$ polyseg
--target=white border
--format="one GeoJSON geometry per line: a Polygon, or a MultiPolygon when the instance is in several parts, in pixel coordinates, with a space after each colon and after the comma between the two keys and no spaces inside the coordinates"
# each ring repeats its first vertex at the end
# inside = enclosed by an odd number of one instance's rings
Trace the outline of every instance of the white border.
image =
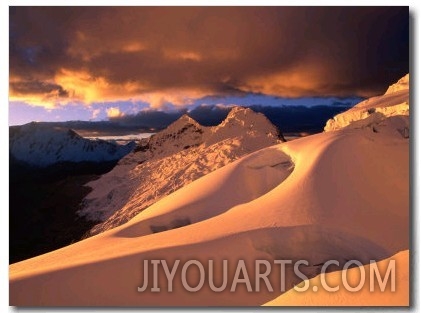
{"type": "MultiPolygon", "coordinates": [[[[349,4],[336,1],[305,1],[301,0],[289,1],[252,1],[248,0],[238,1],[228,0],[199,1],[176,1],[162,0],[133,2],[128,0],[112,1],[108,0],[98,1],[75,0],[62,2],[52,1],[42,1],[14,0],[6,3],[2,2],[0,9],[0,40],[2,48],[0,63],[1,86],[0,91],[1,98],[0,113],[0,133],[1,165],[1,179],[2,193],[0,211],[0,220],[2,224],[0,228],[0,252],[1,256],[0,277],[0,300],[2,312],[17,312],[21,311],[28,312],[98,312],[102,311],[113,312],[126,312],[135,310],[114,309],[102,309],[96,308],[90,309],[61,309],[55,308],[47,310],[43,308],[38,309],[19,309],[8,306],[8,207],[8,170],[8,72],[9,65],[8,60],[8,14],[9,6],[36,5],[67,6],[108,5],[112,6],[149,5],[157,6],[162,5],[225,5],[273,5],[277,6],[282,5],[340,5],[349,4]]],[[[419,22],[420,2],[414,0],[410,1],[398,1],[394,0],[378,1],[359,1],[351,2],[355,6],[380,5],[384,6],[409,5],[413,24],[413,34],[412,38],[415,42],[413,52],[413,62],[411,70],[411,80],[413,80],[411,87],[416,89],[412,91],[413,99],[412,108],[420,103],[419,64],[416,58],[419,53],[420,37],[419,22]]],[[[412,304],[418,306],[421,298],[420,289],[418,283],[419,260],[418,251],[420,251],[420,231],[417,231],[419,221],[417,212],[419,208],[417,194],[413,196],[414,201],[412,209],[414,219],[413,224],[413,244],[411,254],[413,258],[412,273],[415,278],[412,285],[412,304]]],[[[412,140],[415,156],[420,156],[419,145],[414,142],[421,138],[420,128],[415,125],[421,121],[420,115],[421,109],[417,108],[410,112],[415,112],[413,127],[415,128],[412,140]]],[[[415,157],[413,166],[414,184],[411,189],[415,194],[419,189],[419,182],[421,173],[418,161],[415,157]]],[[[390,310],[382,308],[376,310],[372,309],[362,309],[362,311],[384,311],[397,312],[397,308],[390,310]]],[[[223,311],[243,311],[247,308],[234,308],[229,310],[224,309],[223,311]]],[[[134,311],[151,312],[156,312],[157,310],[138,309],[134,311]]],[[[294,312],[304,312],[312,310],[308,309],[294,309],[294,312]]],[[[346,307],[342,309],[328,310],[332,312],[347,311],[346,307]]],[[[163,309],[159,312],[170,312],[175,310],[163,309]]],[[[256,311],[259,309],[251,308],[246,311],[256,311]]],[[[325,311],[319,308],[314,311],[325,311]]],[[[348,312],[356,309],[349,308],[348,312]]],[[[411,310],[418,310],[414,306],[411,310]]]]}

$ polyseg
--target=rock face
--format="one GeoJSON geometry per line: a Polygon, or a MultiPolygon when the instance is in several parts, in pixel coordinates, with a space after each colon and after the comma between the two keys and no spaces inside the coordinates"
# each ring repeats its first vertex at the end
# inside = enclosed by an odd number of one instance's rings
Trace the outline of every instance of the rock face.
{"type": "Polygon", "coordinates": [[[384,95],[370,98],[358,104],[346,112],[337,115],[332,119],[328,120],[324,129],[326,132],[346,128],[356,128],[371,127],[374,129],[387,119],[391,117],[397,117],[393,119],[396,121],[400,119],[400,127],[404,127],[401,130],[409,127],[409,73],[396,83],[390,86],[389,87],[384,95]]]}
{"type": "Polygon", "coordinates": [[[279,131],[263,114],[257,113],[248,108],[234,107],[223,122],[218,126],[206,127],[199,124],[189,116],[185,115],[162,131],[141,142],[134,152],[121,159],[116,167],[110,172],[104,175],[99,179],[88,184],[93,190],[84,200],[83,207],[78,213],[89,219],[103,222],[94,227],[91,231],[91,235],[96,234],[123,224],[137,214],[163,197],[199,178],[249,153],[284,141],[279,131]]]}
{"type": "Polygon", "coordinates": [[[136,143],[132,142],[125,145],[120,145],[102,140],[91,140],[82,137],[72,130],[64,128],[51,126],[45,123],[37,123],[34,122],[20,126],[14,126],[10,127],[9,144],[9,150],[12,157],[19,161],[35,167],[45,167],[63,162],[71,162],[75,163],[82,162],[100,162],[117,161],[133,150],[136,143]]]}

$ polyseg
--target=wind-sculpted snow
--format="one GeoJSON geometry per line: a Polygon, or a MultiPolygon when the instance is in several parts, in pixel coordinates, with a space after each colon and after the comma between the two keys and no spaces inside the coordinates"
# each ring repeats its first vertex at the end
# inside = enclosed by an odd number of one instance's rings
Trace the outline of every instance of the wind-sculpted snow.
{"type": "Polygon", "coordinates": [[[292,173],[294,166],[288,155],[276,149],[268,149],[248,156],[232,164],[226,166],[226,175],[220,176],[214,172],[189,184],[191,195],[187,200],[182,190],[173,193],[162,200],[168,205],[153,205],[135,217],[136,223],[117,234],[121,236],[136,237],[173,229],[203,221],[221,214],[238,205],[252,201],[262,196],[280,184],[292,173]],[[203,192],[207,188],[206,197],[203,198],[203,192]],[[233,190],[233,186],[238,187],[233,190]],[[232,192],[224,192],[230,190],[232,192]]]}
{"type": "Polygon", "coordinates": [[[325,131],[331,131],[345,128],[354,128],[371,127],[376,124],[380,123],[388,117],[397,116],[409,116],[409,74],[390,87],[385,94],[377,97],[370,98],[362,102],[345,112],[337,115],[332,119],[328,120],[325,127],[325,131]]]}

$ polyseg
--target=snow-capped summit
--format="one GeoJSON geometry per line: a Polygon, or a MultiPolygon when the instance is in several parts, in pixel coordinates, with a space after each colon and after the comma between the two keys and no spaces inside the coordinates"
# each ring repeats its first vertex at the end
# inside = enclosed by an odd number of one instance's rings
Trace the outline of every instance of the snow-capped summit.
{"type": "Polygon", "coordinates": [[[144,151],[151,152],[148,158],[160,156],[161,157],[166,156],[190,147],[200,145],[203,141],[203,134],[208,131],[206,127],[202,126],[189,116],[185,114],[171,124],[165,129],[145,140],[141,144],[144,151]]]}
{"type": "Polygon", "coordinates": [[[375,125],[380,125],[386,119],[394,117],[394,122],[399,132],[408,133],[409,121],[409,74],[407,74],[396,83],[390,86],[384,95],[370,98],[363,101],[347,111],[337,115],[333,118],[328,120],[324,129],[326,131],[331,131],[345,128],[358,128],[371,127],[375,132],[375,125]],[[402,117],[406,118],[398,118],[402,117]]]}
{"type": "Polygon", "coordinates": [[[95,234],[122,224],[129,220],[138,213],[163,197],[199,178],[249,153],[284,141],[279,131],[264,115],[242,107],[234,107],[223,122],[216,126],[208,127],[200,125],[193,119],[185,115],[160,132],[142,141],[138,148],[132,153],[123,158],[112,171],[104,175],[99,180],[88,183],[93,190],[84,200],[84,208],[78,213],[90,219],[103,222],[92,229],[91,234],[95,234]]]}
{"type": "Polygon", "coordinates": [[[168,126],[166,129],[176,128],[176,127],[181,125],[182,126],[186,124],[192,124],[198,126],[200,126],[199,123],[192,118],[187,114],[183,114],[180,118],[168,126]]]}
{"type": "Polygon", "coordinates": [[[241,106],[234,106],[231,110],[224,121],[223,121],[218,125],[211,128],[211,131],[205,143],[210,144],[227,138],[247,135],[251,141],[254,138],[259,138],[262,136],[274,139],[280,139],[281,141],[285,141],[278,129],[268,120],[264,114],[255,112],[249,108],[239,107],[241,106]]]}
{"type": "Polygon", "coordinates": [[[47,123],[39,123],[33,122],[20,126],[14,126],[10,127],[9,144],[9,150],[12,156],[17,160],[33,166],[44,167],[63,162],[82,162],[86,161],[93,162],[117,161],[118,160],[133,150],[135,144],[133,142],[123,146],[102,140],[92,140],[83,138],[74,131],[70,129],[52,126],[47,123]]]}
{"type": "Polygon", "coordinates": [[[196,121],[192,118],[186,114],[184,114],[178,119],[172,123],[163,130],[157,134],[156,134],[155,138],[160,137],[162,137],[168,134],[173,134],[179,132],[181,133],[183,131],[187,128],[191,127],[194,128],[202,128],[202,126],[196,121]]]}
{"type": "Polygon", "coordinates": [[[240,115],[255,114],[259,114],[255,112],[252,109],[240,106],[234,106],[230,111],[227,116],[227,119],[235,118],[235,117],[240,115]]]}
{"type": "MultiPolygon", "coordinates": [[[[252,127],[256,122],[262,124],[271,124],[264,114],[256,112],[249,108],[238,106],[234,106],[230,111],[225,120],[221,124],[216,127],[221,128],[228,124],[234,125],[235,124],[252,127]]],[[[271,126],[275,127],[272,124],[271,126]]]]}

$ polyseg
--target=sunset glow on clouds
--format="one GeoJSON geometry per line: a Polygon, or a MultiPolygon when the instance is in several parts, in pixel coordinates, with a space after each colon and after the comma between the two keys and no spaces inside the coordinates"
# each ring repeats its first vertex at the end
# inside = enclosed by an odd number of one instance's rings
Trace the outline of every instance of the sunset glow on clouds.
{"type": "Polygon", "coordinates": [[[106,112],[108,117],[110,118],[114,118],[124,116],[124,113],[120,111],[121,110],[117,107],[112,107],[106,110],[106,112]]]}
{"type": "Polygon", "coordinates": [[[282,7],[70,7],[10,7],[10,67],[9,98],[11,106],[19,102],[34,108],[38,106],[51,110],[76,104],[90,108],[90,115],[96,118],[101,114],[92,114],[92,104],[102,103],[109,110],[109,103],[124,102],[140,103],[154,109],[164,109],[190,106],[207,97],[221,97],[238,96],[244,99],[255,94],[288,98],[337,96],[342,97],[359,96],[366,97],[382,93],[387,86],[408,71],[408,8],[304,8],[282,7]]]}

